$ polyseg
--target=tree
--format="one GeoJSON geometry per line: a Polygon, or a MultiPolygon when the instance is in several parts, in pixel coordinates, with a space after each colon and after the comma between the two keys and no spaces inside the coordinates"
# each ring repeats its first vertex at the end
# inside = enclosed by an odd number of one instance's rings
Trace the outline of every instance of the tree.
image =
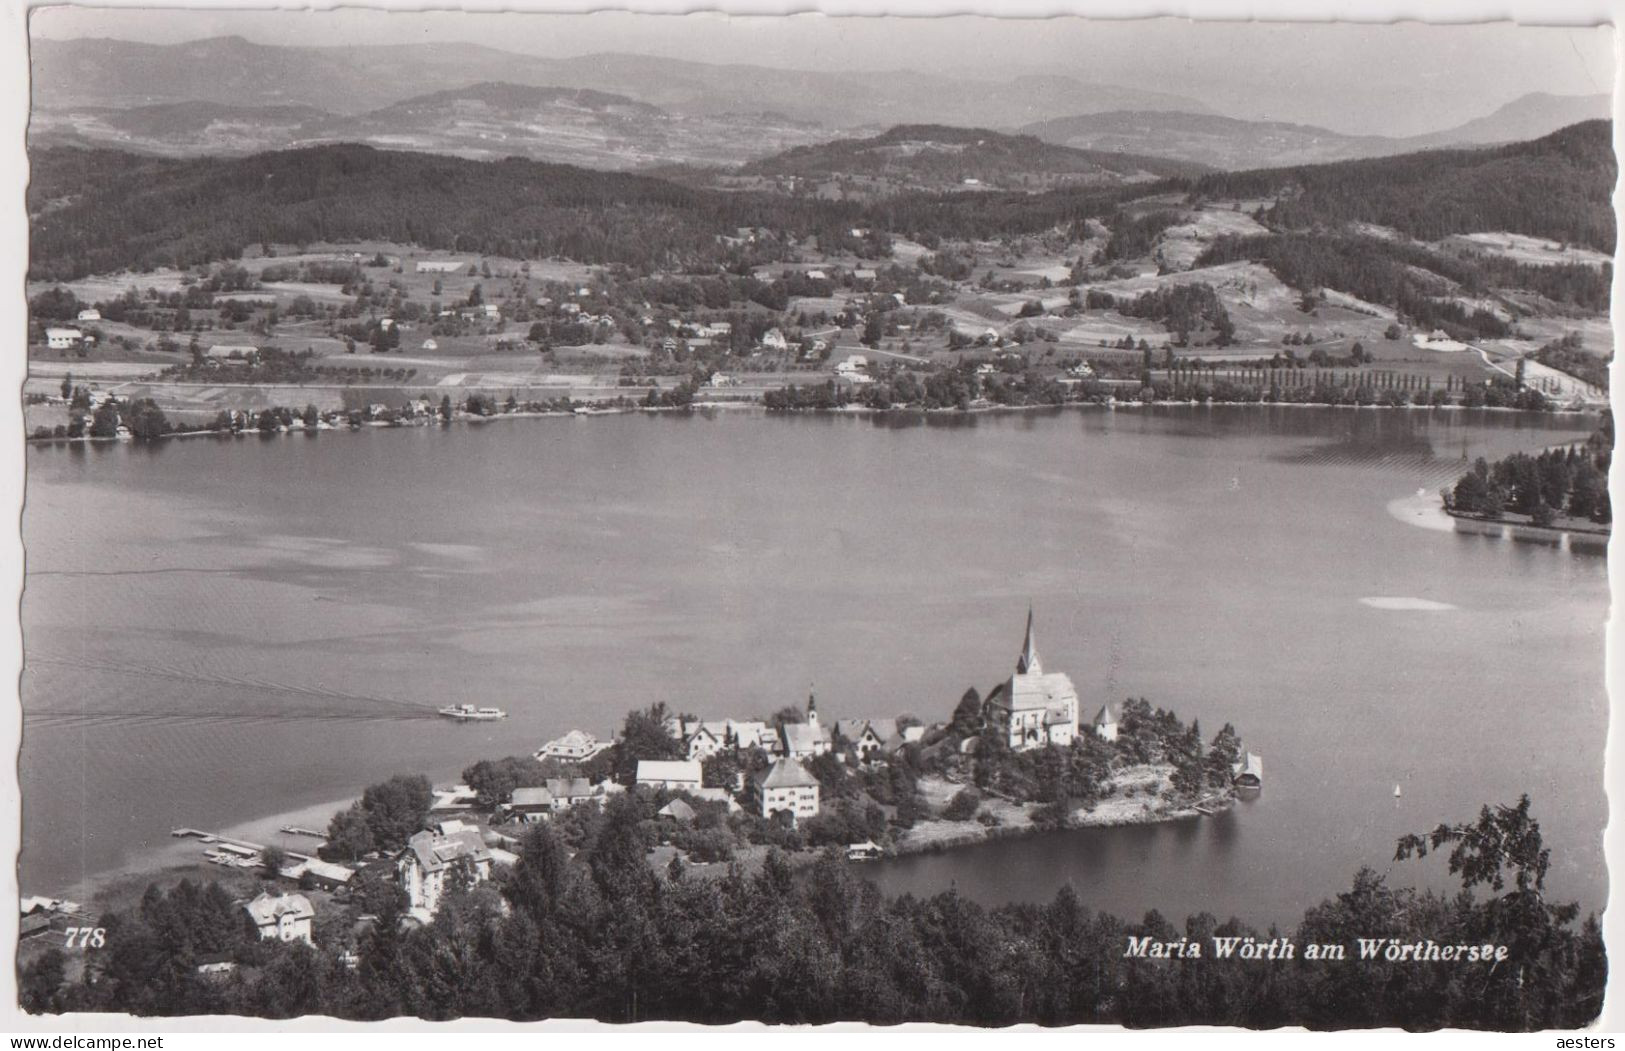
{"type": "Polygon", "coordinates": [[[335,813],[329,823],[326,840],[319,852],[323,858],[332,861],[356,861],[374,849],[374,838],[365,812],[357,802],[345,810],[335,813]]]}
{"type": "Polygon", "coordinates": [[[627,714],[619,742],[616,747],[616,778],[627,785],[635,782],[637,763],[642,760],[672,760],[686,758],[685,746],[667,729],[668,710],[663,702],[657,702],[642,710],[635,710],[627,714]]]}
{"type": "Polygon", "coordinates": [[[360,804],[377,850],[394,851],[404,846],[408,838],[422,828],[433,799],[433,791],[429,780],[424,775],[396,775],[387,781],[370,786],[364,791],[360,804]]]}
{"type": "Polygon", "coordinates": [[[287,864],[288,860],[286,852],[276,845],[272,844],[265,847],[261,852],[261,860],[264,871],[268,877],[275,878],[287,864]]]}
{"type": "Polygon", "coordinates": [[[61,396],[65,401],[71,397],[73,390],[73,381],[71,371],[65,373],[62,382],[60,386],[61,396]]]}
{"type": "Polygon", "coordinates": [[[952,716],[948,731],[961,737],[974,737],[980,732],[983,721],[983,702],[977,690],[972,686],[963,695],[952,716]]]}

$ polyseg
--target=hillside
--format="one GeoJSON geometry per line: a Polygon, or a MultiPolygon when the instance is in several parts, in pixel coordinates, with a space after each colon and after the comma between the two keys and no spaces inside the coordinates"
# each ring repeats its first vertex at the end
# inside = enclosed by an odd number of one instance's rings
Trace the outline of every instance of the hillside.
{"type": "Polygon", "coordinates": [[[1611,96],[1604,94],[1577,96],[1560,96],[1541,92],[1527,94],[1499,108],[1493,113],[1432,136],[1440,145],[1456,143],[1500,144],[1539,138],[1563,127],[1590,120],[1607,120],[1611,118],[1611,96]]]}
{"type": "Polygon", "coordinates": [[[1025,126],[1019,130],[1049,143],[1083,149],[1123,152],[1190,161],[1225,170],[1335,161],[1403,151],[1402,140],[1371,136],[1349,136],[1318,127],[1275,122],[1251,121],[1203,114],[1172,112],[1118,111],[1050,119],[1025,126]]]}
{"type": "Polygon", "coordinates": [[[70,111],[35,110],[31,115],[28,137],[31,146],[59,144],[106,145],[146,152],[176,154],[256,152],[285,146],[298,139],[301,127],[332,117],[324,111],[304,105],[238,106],[206,101],[187,101],[123,108],[91,107],[70,111]]]}
{"type": "Polygon", "coordinates": [[[899,189],[997,189],[1030,190],[1065,185],[1108,185],[1196,175],[1209,169],[1184,162],[1051,145],[1031,136],[1014,136],[986,130],[929,125],[900,125],[874,137],[840,140],[796,148],[746,165],[740,170],[747,175],[796,178],[813,182],[861,178],[899,189]]]}
{"type": "Polygon", "coordinates": [[[830,138],[834,131],[765,112],[699,116],[676,114],[626,96],[584,88],[543,87],[492,81],[418,96],[360,115],[335,117],[301,126],[295,140],[300,144],[355,142],[389,148],[451,154],[478,159],[514,156],[614,170],[663,164],[733,164],[776,150],[830,138]]]}
{"type": "Polygon", "coordinates": [[[1224,170],[1249,170],[1381,157],[1447,147],[1497,144],[1534,139],[1584,120],[1609,117],[1610,101],[1607,96],[1556,96],[1537,93],[1521,97],[1483,117],[1433,134],[1410,137],[1345,134],[1321,127],[1278,122],[1242,120],[1208,114],[1161,111],[1119,111],[1081,114],[1039,121],[1018,129],[1050,143],[1084,149],[1108,150],[1193,161],[1224,170]]]}
{"type": "Polygon", "coordinates": [[[1577,244],[1611,254],[1616,240],[1611,198],[1617,173],[1610,122],[1588,121],[1532,141],[1483,150],[1442,150],[1334,164],[1207,175],[1196,181],[1196,192],[1222,198],[1274,198],[1265,220],[1276,229],[1306,229],[1344,226],[1355,223],[1375,224],[1426,242],[1474,231],[1502,231],[1577,244]]]}
{"type": "Polygon", "coordinates": [[[982,238],[1041,231],[1105,214],[1140,187],[1072,187],[1048,192],[957,195],[903,194],[870,209],[853,203],[693,188],[646,176],[511,159],[491,163],[352,145],[331,145],[233,158],[166,159],[102,150],[55,148],[35,151],[29,192],[31,277],[58,281],[93,273],[233,259],[251,244],[374,239],[527,258],[562,256],[581,262],[660,267],[723,263],[733,250],[721,241],[743,227],[769,227],[789,239],[816,237],[831,245],[847,239],[852,226],[865,225],[913,236],[982,238]]]}

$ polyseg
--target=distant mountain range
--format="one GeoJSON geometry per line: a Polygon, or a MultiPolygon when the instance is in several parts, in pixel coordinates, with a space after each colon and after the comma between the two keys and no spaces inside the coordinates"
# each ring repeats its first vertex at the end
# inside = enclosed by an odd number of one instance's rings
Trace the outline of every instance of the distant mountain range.
{"type": "Polygon", "coordinates": [[[239,154],[346,141],[484,160],[509,155],[609,169],[733,166],[839,140],[846,144],[785,157],[778,170],[896,176],[911,185],[943,186],[968,179],[1010,187],[1177,173],[1156,160],[1230,170],[1359,159],[1435,148],[1527,140],[1580,121],[1609,115],[1608,96],[1528,95],[1454,129],[1408,138],[1347,135],[1319,127],[1224,117],[1188,97],[1048,75],[986,80],[911,72],[826,72],[705,63],[614,53],[553,60],[457,42],[334,48],[259,45],[234,36],[163,45],[104,39],[32,41],[33,107],[30,144],[106,146],[165,155],[239,154]],[[971,151],[942,137],[949,126],[1029,136],[1017,150],[998,140],[971,151]],[[873,133],[896,125],[933,127],[928,154],[873,133]],[[1044,145],[1086,151],[1090,157],[1043,153],[1044,145]],[[1017,170],[1024,161],[1039,166],[1023,184],[1017,170]]]}
{"type": "Polygon", "coordinates": [[[579,88],[543,88],[503,83],[484,83],[417,96],[362,114],[337,114],[300,104],[252,107],[213,102],[160,103],[121,110],[98,106],[35,111],[29,138],[34,145],[109,146],[165,155],[229,155],[328,143],[349,142],[482,159],[515,156],[614,170],[665,164],[736,164],[769,152],[832,137],[833,131],[771,113],[681,116],[623,96],[579,88]]]}
{"type": "Polygon", "coordinates": [[[1445,131],[1413,137],[1355,136],[1307,125],[1237,119],[1206,114],[1159,111],[1123,111],[1077,115],[1030,123],[1019,130],[1057,145],[1179,159],[1228,170],[1288,166],[1378,157],[1445,147],[1495,144],[1536,138],[1581,121],[1609,117],[1612,103],[1608,95],[1560,96],[1539,93],[1522,96],[1486,116],[1445,131]]]}
{"type": "Polygon", "coordinates": [[[716,65],[649,56],[611,53],[556,59],[522,55],[462,42],[334,48],[259,45],[234,36],[163,45],[106,39],[38,40],[32,41],[33,102],[49,110],[203,101],[233,106],[302,105],[354,116],[411,98],[491,81],[537,87],[578,88],[627,96],[678,115],[696,116],[765,111],[834,128],[930,121],[969,126],[1013,127],[1051,115],[1131,109],[1206,112],[1207,106],[1189,97],[1047,75],[1001,79],[905,72],[824,72],[747,65],[716,65]]]}

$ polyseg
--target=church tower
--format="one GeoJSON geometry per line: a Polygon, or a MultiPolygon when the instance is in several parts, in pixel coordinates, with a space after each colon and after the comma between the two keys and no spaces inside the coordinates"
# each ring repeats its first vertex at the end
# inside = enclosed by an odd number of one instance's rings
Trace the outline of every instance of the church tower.
{"type": "Polygon", "coordinates": [[[807,712],[806,719],[807,725],[815,729],[819,726],[819,721],[814,694],[810,690],[807,705],[807,712]]]}
{"type": "Polygon", "coordinates": [[[1024,641],[1021,654],[1018,658],[1016,669],[1018,674],[1042,675],[1042,669],[1039,657],[1037,653],[1034,634],[1033,613],[1030,605],[1024,641]]]}

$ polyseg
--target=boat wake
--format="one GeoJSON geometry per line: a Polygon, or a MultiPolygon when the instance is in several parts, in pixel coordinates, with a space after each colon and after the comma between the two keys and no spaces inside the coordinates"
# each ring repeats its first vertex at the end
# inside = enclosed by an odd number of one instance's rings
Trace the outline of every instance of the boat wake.
{"type": "Polygon", "coordinates": [[[31,710],[26,713],[28,724],[39,727],[222,722],[327,721],[396,721],[435,718],[435,708],[429,704],[359,694],[323,687],[124,663],[28,653],[24,664],[58,667],[256,693],[283,699],[281,704],[253,709],[212,708],[72,709],[31,710]],[[297,704],[299,700],[321,702],[321,706],[297,704]],[[332,702],[341,702],[343,707],[331,707],[332,702]]]}

